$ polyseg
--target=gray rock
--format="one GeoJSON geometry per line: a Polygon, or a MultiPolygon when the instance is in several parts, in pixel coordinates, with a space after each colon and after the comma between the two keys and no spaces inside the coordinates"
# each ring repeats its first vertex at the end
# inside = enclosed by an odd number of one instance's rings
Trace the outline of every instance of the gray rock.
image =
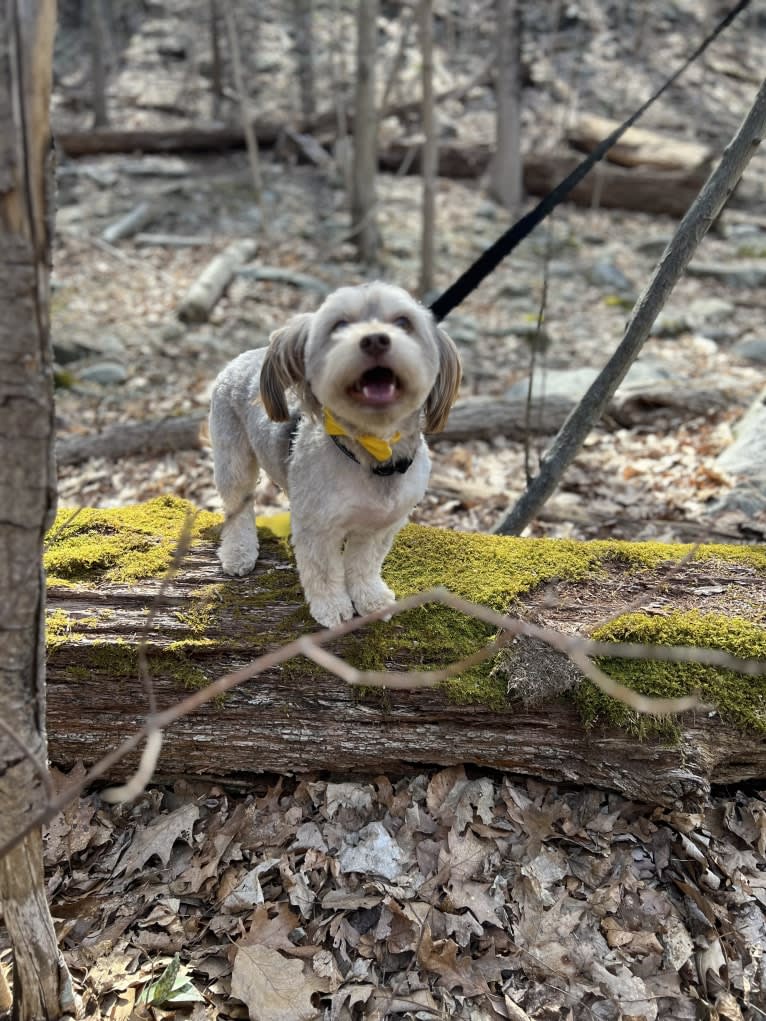
{"type": "Polygon", "coordinates": [[[733,475],[762,479],[766,486],[766,389],[753,403],[735,429],[735,441],[717,457],[716,465],[723,471],[733,475]]]}
{"type": "Polygon", "coordinates": [[[746,260],[740,260],[736,262],[691,262],[686,271],[690,276],[711,278],[732,287],[751,288],[757,288],[766,285],[766,261],[746,260]]]}
{"type": "Polygon", "coordinates": [[[128,371],[123,365],[117,362],[105,361],[91,364],[78,371],[78,376],[81,381],[97,383],[103,385],[112,385],[125,383],[128,377],[128,371]]]}
{"type": "MultiPolygon", "coordinates": [[[[533,396],[540,397],[544,394],[553,399],[579,401],[601,370],[589,367],[582,367],[577,369],[549,369],[545,372],[536,374],[533,386],[533,396]]],[[[648,359],[635,362],[620,388],[645,388],[655,382],[667,380],[671,374],[662,365],[648,359]]],[[[506,392],[505,396],[509,399],[523,399],[527,396],[528,382],[526,378],[514,383],[506,392]]]]}
{"type": "Polygon", "coordinates": [[[766,337],[759,338],[751,338],[740,341],[731,348],[731,353],[740,358],[760,364],[766,364],[766,337]]]}
{"type": "Polygon", "coordinates": [[[55,336],[52,341],[54,358],[59,364],[64,365],[83,359],[95,356],[120,356],[125,354],[125,345],[116,337],[108,333],[92,337],[55,336]]]}
{"type": "Polygon", "coordinates": [[[659,314],[651,330],[651,335],[657,337],[676,337],[693,329],[692,324],[687,314],[682,310],[666,306],[659,314]]]}
{"type": "Polygon", "coordinates": [[[648,237],[636,244],[636,251],[641,254],[657,259],[661,257],[672,238],[671,234],[648,237]]]}
{"type": "Polygon", "coordinates": [[[633,286],[631,282],[619,267],[610,258],[603,258],[596,261],[588,270],[588,278],[592,284],[619,293],[629,292],[633,290],[633,286]]]}
{"type": "Polygon", "coordinates": [[[695,299],[688,305],[687,314],[690,322],[694,328],[701,330],[714,324],[721,324],[727,322],[735,314],[735,307],[731,302],[715,297],[695,299]]]}
{"type": "Polygon", "coordinates": [[[163,342],[171,342],[179,339],[184,336],[186,329],[184,324],[177,319],[173,318],[162,324],[159,331],[160,337],[163,342]]]}

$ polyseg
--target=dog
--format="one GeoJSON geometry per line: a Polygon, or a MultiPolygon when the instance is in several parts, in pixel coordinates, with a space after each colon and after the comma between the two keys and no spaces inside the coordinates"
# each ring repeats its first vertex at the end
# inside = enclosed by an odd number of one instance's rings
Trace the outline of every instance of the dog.
{"type": "Polygon", "coordinates": [[[260,550],[251,502],[260,467],[288,494],[291,507],[291,535],[299,576],[311,615],[323,627],[333,627],[357,614],[363,615],[390,605],[396,596],[381,578],[381,567],[395,537],[425,493],[430,471],[430,457],[421,429],[431,433],[443,430],[460,385],[461,367],[457,348],[426,308],[397,286],[376,282],[340,288],[328,296],[315,313],[299,313],[272,334],[267,348],[247,351],[235,359],[217,376],[212,393],[209,429],[214,461],[214,480],[227,515],[218,554],[224,573],[241,577],[253,570],[260,550]]]}

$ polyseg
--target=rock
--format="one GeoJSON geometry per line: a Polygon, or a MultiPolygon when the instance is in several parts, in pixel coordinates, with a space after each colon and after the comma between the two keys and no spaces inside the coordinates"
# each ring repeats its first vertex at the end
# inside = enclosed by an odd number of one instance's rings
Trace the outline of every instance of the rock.
{"type": "Polygon", "coordinates": [[[681,310],[666,306],[660,313],[655,321],[651,331],[651,336],[672,338],[688,332],[693,328],[687,313],[681,310]]]}
{"type": "Polygon", "coordinates": [[[735,307],[731,302],[715,297],[695,299],[688,305],[687,314],[690,322],[694,328],[701,330],[712,324],[720,324],[728,321],[735,314],[735,307]]]}
{"type": "Polygon", "coordinates": [[[638,253],[654,258],[660,258],[668,245],[672,239],[673,234],[659,235],[646,238],[636,244],[635,248],[638,253]]]}
{"type": "Polygon", "coordinates": [[[125,345],[116,337],[109,334],[103,334],[94,337],[55,336],[52,340],[54,358],[59,364],[64,365],[86,358],[90,358],[94,356],[120,356],[125,354],[125,345]]]}
{"type": "Polygon", "coordinates": [[[766,489],[766,388],[748,410],[735,429],[735,441],[718,456],[716,463],[717,468],[729,474],[760,480],[762,486],[766,489]]]}
{"type": "Polygon", "coordinates": [[[688,265],[687,272],[690,276],[714,278],[727,286],[746,288],[758,288],[766,285],[766,261],[742,260],[736,262],[693,262],[688,265]]]}
{"type": "Polygon", "coordinates": [[[610,258],[603,258],[596,261],[589,269],[587,275],[591,283],[597,286],[621,293],[633,291],[633,286],[631,282],[619,267],[610,258]]]}
{"type": "Polygon", "coordinates": [[[117,362],[105,361],[91,364],[78,371],[78,377],[81,381],[97,383],[103,385],[123,384],[128,379],[128,371],[123,365],[117,362]]]}
{"type": "MultiPolygon", "coordinates": [[[[578,402],[599,374],[599,369],[588,367],[582,367],[577,369],[551,369],[536,374],[532,393],[536,398],[544,395],[560,400],[578,402]]],[[[666,381],[670,376],[669,371],[662,365],[649,359],[641,359],[632,366],[620,388],[645,388],[658,381],[666,381]]],[[[506,392],[505,397],[509,399],[526,398],[528,387],[528,379],[522,379],[513,384],[506,392]]]]}
{"type": "Polygon", "coordinates": [[[740,341],[731,348],[731,353],[740,358],[757,363],[766,364],[766,337],[759,338],[751,338],[740,341]]]}
{"type": "Polygon", "coordinates": [[[162,324],[159,331],[160,337],[163,342],[171,342],[179,339],[184,336],[186,330],[184,324],[175,318],[167,321],[162,324]]]}
{"type": "Polygon", "coordinates": [[[455,315],[451,315],[446,324],[446,329],[449,335],[456,343],[473,344],[478,340],[481,331],[478,322],[471,317],[455,315]]]}

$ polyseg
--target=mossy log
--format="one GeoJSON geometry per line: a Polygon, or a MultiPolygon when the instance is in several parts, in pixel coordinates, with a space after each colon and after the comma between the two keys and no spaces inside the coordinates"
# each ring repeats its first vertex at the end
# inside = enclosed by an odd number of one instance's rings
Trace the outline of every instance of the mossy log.
{"type": "MultiPolygon", "coordinates": [[[[674,694],[697,689],[708,708],[671,721],[640,718],[584,682],[570,662],[537,641],[521,639],[495,660],[439,687],[412,691],[355,689],[300,657],[259,675],[217,701],[199,708],[166,730],[158,775],[233,778],[264,771],[400,772],[430,764],[470,763],[554,781],[596,785],[653,803],[698,803],[714,785],[766,777],[766,680],[698,666],[610,660],[604,667],[624,682],[651,694],[674,694]]],[[[262,530],[262,555],[251,577],[226,580],[214,555],[221,520],[204,512],[195,518],[192,543],[180,569],[159,598],[160,577],[171,557],[187,509],[181,500],[165,498],[135,507],[61,514],[48,542],[48,723],[50,756],[55,765],[92,764],[143,723],[148,701],[137,668],[142,637],[159,708],[169,707],[197,688],[316,627],[307,613],[287,541],[262,530]]],[[[766,547],[708,546],[694,550],[683,545],[505,538],[410,526],[400,534],[383,572],[399,596],[442,584],[461,595],[563,632],[618,639],[724,647],[739,657],[766,658],[766,547]]],[[[337,640],[329,648],[362,669],[440,668],[492,639],[491,628],[434,603],[337,640]]],[[[137,760],[130,756],[111,772],[113,778],[125,777],[137,760]]]]}

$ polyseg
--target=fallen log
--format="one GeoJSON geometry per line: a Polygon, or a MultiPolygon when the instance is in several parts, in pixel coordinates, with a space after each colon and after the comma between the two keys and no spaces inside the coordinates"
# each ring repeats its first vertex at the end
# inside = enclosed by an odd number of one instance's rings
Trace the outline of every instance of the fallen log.
{"type": "MultiPolygon", "coordinates": [[[[699,191],[707,176],[703,168],[661,169],[651,166],[626,167],[602,163],[576,186],[568,200],[584,206],[594,205],[678,216],[683,215],[699,191]]],[[[100,153],[137,152],[147,153],[213,152],[234,148],[244,148],[244,132],[238,128],[209,128],[167,132],[135,131],[62,132],[57,135],[57,145],[70,156],[95,155],[100,153]]],[[[494,148],[490,142],[457,143],[444,140],[439,144],[438,175],[455,179],[477,179],[487,170],[494,148]]],[[[532,195],[545,195],[573,170],[581,158],[572,149],[543,154],[529,153],[524,160],[524,188],[532,195]]],[[[379,168],[393,172],[420,173],[420,144],[406,139],[388,145],[378,153],[379,168]]],[[[265,148],[275,145],[280,135],[275,125],[257,125],[259,145],[265,148]]]]}
{"type": "MultiPolygon", "coordinates": [[[[75,465],[93,457],[102,457],[116,460],[131,456],[151,456],[187,449],[197,449],[205,445],[204,428],[207,411],[188,415],[136,423],[129,422],[108,428],[97,434],[63,437],[56,444],[57,461],[61,465],[75,465]]],[[[682,419],[705,415],[730,403],[725,391],[711,388],[654,383],[648,386],[626,386],[617,392],[607,411],[607,417],[622,427],[645,424],[668,412],[682,419]]],[[[526,399],[468,396],[458,401],[453,408],[444,431],[431,437],[435,441],[465,442],[474,439],[491,439],[499,435],[521,441],[527,433],[526,399]]],[[[535,435],[554,435],[577,403],[576,398],[553,394],[533,403],[528,432],[535,435]]]]}
{"type": "MultiPolygon", "coordinates": [[[[710,147],[696,142],[676,138],[644,128],[634,126],[628,129],[621,138],[605,155],[605,161],[627,167],[648,166],[663,170],[702,170],[707,173],[710,169],[712,151],[710,147]]],[[[567,131],[567,140],[578,150],[589,152],[596,148],[598,144],[618,127],[620,122],[593,114],[583,113],[576,118],[574,123],[567,131]]]]}
{"type": "Polygon", "coordinates": [[[214,307],[239,269],[255,255],[258,246],[255,241],[248,239],[240,239],[229,244],[225,250],[212,259],[191,286],[179,305],[177,311],[178,318],[187,323],[198,323],[207,321],[214,307]]]}
{"type": "MultiPolygon", "coordinates": [[[[217,702],[200,706],[166,730],[158,776],[236,777],[266,771],[401,772],[427,764],[469,763],[553,781],[595,785],[653,803],[699,805],[714,784],[731,784],[766,776],[764,677],[741,678],[700,667],[690,683],[687,671],[661,683],[701,687],[707,708],[655,729],[582,683],[570,661],[537,640],[522,638],[502,652],[491,670],[486,664],[439,688],[360,691],[302,658],[293,658],[252,678],[217,702]]],[[[218,520],[211,514],[196,517],[194,542],[179,571],[161,593],[159,575],[170,558],[188,505],[167,497],[139,507],[82,512],[73,520],[63,511],[48,541],[48,737],[51,762],[65,769],[80,760],[90,765],[143,724],[147,703],[138,663],[142,647],[160,711],[179,702],[187,693],[316,628],[307,612],[291,559],[282,541],[262,531],[262,556],[252,576],[234,580],[222,576],[215,555],[218,520]]],[[[688,644],[724,644],[742,656],[763,655],[766,631],[739,618],[734,607],[748,607],[748,619],[762,619],[766,608],[766,550],[704,545],[689,559],[691,547],[627,543],[580,543],[470,535],[411,525],[401,533],[385,565],[384,575],[400,596],[441,583],[462,594],[567,634],[590,634],[605,620],[613,637],[649,634],[656,623],[688,644]]],[[[431,604],[334,640],[329,649],[358,667],[393,670],[441,667],[488,643],[492,629],[447,607],[431,604]]],[[[663,692],[656,664],[633,662],[624,679],[651,673],[653,694],[663,692]]],[[[111,779],[124,778],[137,764],[130,755],[110,772],[111,779]]]]}

